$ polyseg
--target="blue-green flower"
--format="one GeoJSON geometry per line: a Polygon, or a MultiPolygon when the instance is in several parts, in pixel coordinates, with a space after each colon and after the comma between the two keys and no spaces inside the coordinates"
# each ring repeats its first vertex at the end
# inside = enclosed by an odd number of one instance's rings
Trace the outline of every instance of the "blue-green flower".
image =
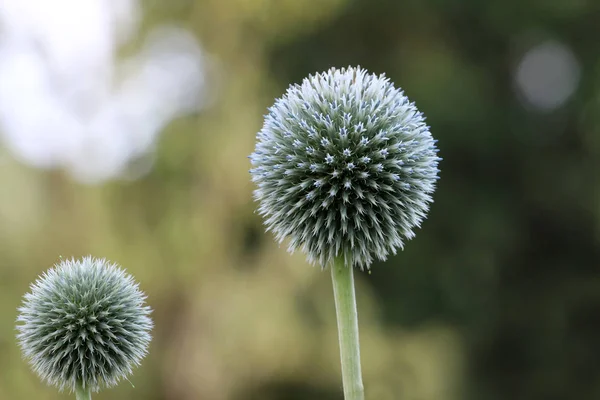
{"type": "Polygon", "coordinates": [[[347,265],[368,268],[374,259],[383,260],[403,246],[404,240],[414,237],[414,230],[426,216],[439,173],[437,149],[424,117],[400,90],[385,77],[367,73],[363,68],[334,69],[308,77],[299,85],[294,85],[270,108],[262,129],[258,134],[256,148],[250,157],[253,167],[251,174],[256,186],[255,197],[259,203],[259,213],[266,218],[267,229],[273,232],[279,242],[289,238],[289,250],[303,249],[311,263],[318,263],[324,267],[336,257],[343,257],[347,265]]]}
{"type": "Polygon", "coordinates": [[[132,368],[138,365],[146,354],[151,338],[150,333],[153,324],[149,316],[151,309],[144,304],[146,296],[142,293],[134,279],[117,266],[105,260],[87,257],[80,260],[64,260],[38,278],[24,298],[18,319],[18,340],[24,356],[38,375],[46,382],[61,389],[74,391],[78,385],[87,390],[97,391],[102,387],[110,387],[132,372],[132,368]]]}

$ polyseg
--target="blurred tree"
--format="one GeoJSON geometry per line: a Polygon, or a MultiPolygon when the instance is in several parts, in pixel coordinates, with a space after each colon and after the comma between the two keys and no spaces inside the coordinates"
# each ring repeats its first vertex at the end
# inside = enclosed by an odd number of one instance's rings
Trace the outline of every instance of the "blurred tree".
{"type": "MultiPolygon", "coordinates": [[[[253,211],[247,161],[267,106],[291,83],[332,66],[360,65],[374,72],[385,72],[425,113],[444,159],[434,205],[422,230],[405,250],[357,280],[367,398],[382,400],[505,400],[600,399],[600,368],[597,364],[600,305],[600,118],[600,62],[597,49],[600,3],[582,0],[523,1],[361,0],[295,1],[211,0],[175,2],[145,1],[141,38],[148,27],[167,22],[188,26],[212,55],[212,107],[168,125],[155,151],[152,172],[140,179],[90,187],[77,185],[60,173],[28,169],[0,155],[0,335],[0,398],[60,398],[39,383],[19,360],[13,325],[17,306],[30,281],[62,255],[79,257],[90,253],[116,260],[138,278],[155,313],[156,330],[148,359],[134,377],[135,389],[124,385],[97,398],[192,399],[341,399],[333,310],[322,305],[331,303],[331,287],[318,270],[308,267],[302,255],[291,257],[275,245],[253,211]],[[523,56],[539,43],[555,39],[572,52],[581,73],[573,95],[556,109],[541,111],[525,101],[514,78],[523,56]]],[[[541,66],[537,75],[543,78],[549,62],[541,66]]]]}

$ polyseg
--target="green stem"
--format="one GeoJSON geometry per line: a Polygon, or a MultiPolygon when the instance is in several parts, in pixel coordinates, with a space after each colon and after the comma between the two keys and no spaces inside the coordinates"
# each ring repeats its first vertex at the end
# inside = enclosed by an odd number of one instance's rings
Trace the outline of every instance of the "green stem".
{"type": "Polygon", "coordinates": [[[353,273],[353,266],[345,266],[343,257],[337,257],[331,268],[337,319],[340,350],[343,386],[345,400],[364,400],[364,390],[361,373],[358,322],[353,273]]]}
{"type": "Polygon", "coordinates": [[[76,400],[91,400],[91,391],[88,387],[87,389],[82,386],[84,385],[78,384],[76,387],[76,400]]]}

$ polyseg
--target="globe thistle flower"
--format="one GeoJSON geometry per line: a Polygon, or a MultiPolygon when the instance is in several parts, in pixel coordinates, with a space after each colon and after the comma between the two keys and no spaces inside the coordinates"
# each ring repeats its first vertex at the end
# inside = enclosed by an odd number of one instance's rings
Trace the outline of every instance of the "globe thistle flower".
{"type": "Polygon", "coordinates": [[[24,356],[42,380],[62,390],[66,390],[86,393],[95,392],[102,387],[111,387],[131,373],[134,366],[138,366],[145,355],[151,338],[150,333],[153,324],[149,316],[151,309],[143,304],[146,297],[140,290],[133,278],[116,265],[103,259],[86,257],[80,260],[63,260],[39,277],[26,295],[17,320],[18,340],[24,356]]]}
{"type": "Polygon", "coordinates": [[[289,237],[289,250],[293,252],[299,248],[305,252],[309,261],[325,267],[337,257],[343,257],[345,265],[369,268],[374,259],[383,260],[403,246],[404,241],[415,236],[413,231],[426,216],[439,172],[436,142],[432,137],[423,115],[408,98],[383,75],[368,74],[364,69],[348,67],[309,76],[299,85],[294,85],[271,107],[257,138],[256,149],[250,157],[253,168],[250,173],[257,187],[254,193],[259,203],[258,212],[265,217],[267,229],[273,232],[279,243],[289,237]]]}

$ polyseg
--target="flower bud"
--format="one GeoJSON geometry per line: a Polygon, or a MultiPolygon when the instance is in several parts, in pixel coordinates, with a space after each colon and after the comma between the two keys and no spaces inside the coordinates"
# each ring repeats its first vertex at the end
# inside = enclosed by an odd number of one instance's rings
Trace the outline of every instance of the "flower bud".
{"type": "Polygon", "coordinates": [[[347,265],[368,268],[374,259],[384,260],[415,235],[413,231],[426,216],[439,174],[437,149],[424,117],[400,90],[385,77],[367,73],[363,68],[334,69],[308,77],[299,85],[294,85],[271,107],[257,138],[256,151],[250,156],[252,181],[257,185],[254,195],[259,204],[258,212],[263,216],[268,230],[272,231],[279,242],[289,238],[289,250],[302,249],[309,261],[325,267],[336,257],[343,257],[347,265]]]}
{"type": "Polygon", "coordinates": [[[133,278],[117,266],[103,259],[86,257],[80,260],[63,260],[42,275],[31,287],[31,291],[25,295],[23,304],[19,309],[20,314],[17,320],[18,340],[24,356],[42,380],[63,390],[75,391],[77,385],[92,391],[116,385],[119,380],[129,375],[147,353],[147,349],[151,339],[150,332],[153,324],[149,316],[151,309],[144,304],[146,297],[140,290],[133,278]]]}

